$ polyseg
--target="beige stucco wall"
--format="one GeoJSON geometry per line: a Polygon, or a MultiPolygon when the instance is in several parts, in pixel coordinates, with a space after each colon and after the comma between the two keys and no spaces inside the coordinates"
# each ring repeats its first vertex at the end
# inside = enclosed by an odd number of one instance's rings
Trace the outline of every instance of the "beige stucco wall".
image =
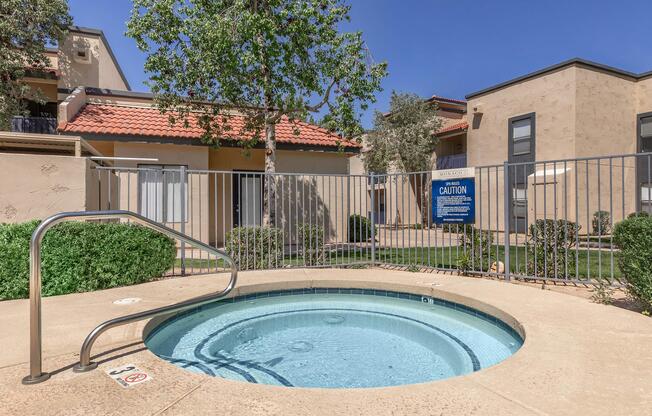
{"type": "Polygon", "coordinates": [[[638,114],[643,113],[652,112],[652,76],[647,78],[639,80],[636,86],[636,111],[638,114]]]}
{"type": "MultiPolygon", "coordinates": [[[[342,240],[346,233],[343,219],[351,213],[351,207],[342,204],[352,192],[344,177],[349,171],[349,154],[332,152],[277,150],[277,162],[276,201],[271,203],[276,206],[277,215],[274,225],[285,230],[287,238],[285,244],[294,243],[297,238],[296,231],[298,223],[317,223],[324,226],[328,240],[342,240]],[[306,175],[282,175],[282,173],[303,173],[306,175]],[[314,174],[328,174],[337,176],[325,177],[314,174]]],[[[208,217],[211,239],[219,245],[223,244],[225,234],[233,227],[233,190],[232,185],[239,176],[231,171],[264,171],[264,150],[256,149],[246,152],[238,148],[223,147],[209,150],[210,159],[209,166],[214,173],[205,173],[209,186],[211,216],[208,217]]]]}
{"type": "MultiPolygon", "coordinates": [[[[574,140],[575,156],[580,157],[599,156],[630,153],[636,153],[636,82],[630,78],[621,77],[594,70],[583,68],[575,68],[576,80],[575,89],[576,103],[575,114],[576,124],[574,140]]],[[[540,136],[537,130],[537,140],[541,139],[547,144],[548,136],[540,136]]],[[[543,160],[537,153],[537,159],[543,160]]]]}
{"type": "Polygon", "coordinates": [[[61,74],[60,83],[60,87],[64,87],[73,88],[79,86],[95,87],[122,90],[128,89],[108,51],[107,47],[99,36],[74,32],[70,32],[67,39],[61,44],[58,59],[59,70],[61,74]],[[92,56],[90,63],[82,63],[78,62],[73,59],[78,48],[87,48],[90,52],[92,56]]]}
{"type": "MultiPolygon", "coordinates": [[[[203,146],[124,142],[113,142],[113,157],[149,158],[158,159],[158,161],[116,161],[114,165],[125,168],[135,168],[148,165],[185,165],[188,169],[201,170],[208,169],[208,148],[203,146]]],[[[201,174],[189,174],[187,189],[188,197],[187,220],[184,226],[185,233],[204,242],[209,242],[210,238],[208,222],[204,220],[209,214],[209,183],[201,174]]],[[[118,171],[116,173],[117,181],[103,184],[117,190],[119,197],[111,201],[111,208],[138,211],[138,171],[134,170],[118,171]]],[[[179,223],[166,223],[172,228],[181,231],[183,226],[179,223]]],[[[89,141],[94,146],[102,141],[89,141]]],[[[100,144],[100,148],[110,146],[100,144]]]]}
{"type": "MultiPolygon", "coordinates": [[[[469,166],[498,165],[508,158],[508,118],[534,112],[536,116],[536,160],[541,161],[636,153],[636,114],[652,110],[652,80],[637,80],[581,66],[571,66],[473,98],[467,103],[470,111],[479,106],[483,114],[479,122],[473,123],[473,114],[469,115],[471,125],[467,135],[467,160],[469,166]]],[[[611,212],[615,221],[635,210],[636,189],[633,159],[606,159],[589,163],[581,162],[576,169],[572,162],[567,164],[568,172],[556,179],[558,185],[564,176],[574,185],[565,194],[569,202],[562,202],[562,195],[557,195],[557,219],[563,218],[562,211],[568,209],[569,220],[578,221],[585,231],[589,229],[591,216],[599,209],[611,212]],[[575,174],[578,178],[578,188],[574,188],[575,174]],[[589,180],[585,176],[588,168],[589,180]],[[575,214],[577,209],[579,218],[575,214]]],[[[533,178],[529,178],[529,219],[544,218],[544,207],[547,218],[555,218],[553,179],[548,177],[534,185],[533,178]],[[533,195],[535,188],[538,199],[535,205],[533,195]],[[542,197],[546,189],[546,203],[542,197]]],[[[498,185],[490,183],[477,195],[481,199],[494,198],[497,193],[502,198],[502,174],[498,173],[498,185]]],[[[537,172],[542,173],[545,166],[537,164],[537,172]]],[[[483,227],[489,219],[482,212],[483,227]]],[[[545,169],[552,170],[554,164],[548,163],[545,169]]],[[[497,224],[502,228],[502,220],[500,215],[497,224]]],[[[557,163],[557,169],[562,169],[562,163],[557,163]]],[[[562,186],[558,186],[556,191],[561,192],[562,186]]]]}
{"type": "Polygon", "coordinates": [[[605,159],[574,162],[565,164],[547,165],[545,171],[540,164],[536,172],[528,177],[528,222],[533,223],[534,219],[554,219],[575,222],[581,226],[580,235],[592,232],[592,218],[595,211],[608,211],[614,224],[624,219],[631,213],[636,211],[635,162],[633,158],[618,158],[610,159],[605,159]]]}
{"type": "Polygon", "coordinates": [[[577,68],[569,67],[471,99],[468,101],[470,127],[467,134],[467,162],[469,166],[479,166],[501,164],[508,158],[508,118],[536,112],[536,156],[538,160],[569,158],[576,156],[572,144],[576,129],[575,122],[576,102],[575,91],[577,68]],[[474,107],[482,108],[483,116],[478,124],[471,112],[474,107]]]}
{"type": "MultiPolygon", "coordinates": [[[[190,171],[188,177],[189,215],[185,227],[185,232],[200,240],[222,246],[225,234],[233,227],[233,183],[238,174],[233,171],[249,171],[262,172],[264,168],[264,150],[256,149],[246,152],[239,148],[223,147],[216,149],[204,146],[146,143],[94,141],[90,140],[91,144],[107,155],[118,157],[157,158],[157,162],[115,161],[115,165],[128,170],[118,170],[112,184],[104,179],[103,186],[116,190],[117,194],[113,197],[111,207],[138,211],[138,171],[128,169],[148,164],[186,165],[190,171]]],[[[319,223],[324,224],[329,238],[342,240],[345,234],[344,219],[351,210],[341,205],[342,201],[346,201],[350,189],[345,180],[349,167],[349,154],[333,152],[323,152],[279,150],[277,154],[277,171],[281,173],[306,173],[298,176],[279,175],[277,182],[277,208],[278,216],[275,225],[284,228],[290,239],[286,243],[295,241],[296,235],[289,230],[296,230],[298,222],[314,223],[319,217],[319,223]],[[327,180],[315,173],[336,175],[327,180]]],[[[166,224],[180,231],[180,224],[166,224]]]]}
{"type": "Polygon", "coordinates": [[[93,169],[94,163],[88,159],[79,157],[30,154],[0,153],[0,174],[4,179],[0,196],[0,222],[20,222],[35,219],[41,219],[59,212],[102,209],[107,198],[105,194],[101,194],[102,190],[94,186],[98,173],[93,169]]]}

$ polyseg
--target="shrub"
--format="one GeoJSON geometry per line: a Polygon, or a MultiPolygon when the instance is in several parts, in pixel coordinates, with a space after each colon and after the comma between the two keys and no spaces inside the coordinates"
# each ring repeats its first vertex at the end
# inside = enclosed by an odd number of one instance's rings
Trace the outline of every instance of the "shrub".
{"type": "MultiPolygon", "coordinates": [[[[372,234],[372,227],[374,227],[369,219],[361,215],[354,214],[349,217],[349,223],[348,242],[366,242],[371,238],[372,234]]],[[[377,229],[375,233],[377,236],[377,229]]]]}
{"type": "Polygon", "coordinates": [[[609,234],[611,230],[610,217],[610,213],[607,211],[597,211],[593,214],[592,223],[592,227],[593,235],[603,236],[609,234]]]}
{"type": "Polygon", "coordinates": [[[300,248],[302,256],[306,265],[311,266],[320,265],[324,264],[324,230],[321,226],[310,224],[301,224],[299,227],[299,233],[301,237],[302,243],[300,248]]]}
{"type": "Polygon", "coordinates": [[[571,250],[575,243],[577,233],[581,227],[572,222],[563,220],[540,219],[530,226],[528,239],[526,246],[529,256],[527,268],[528,274],[532,276],[555,278],[562,278],[575,275],[575,257],[571,250]]]}
{"type": "Polygon", "coordinates": [[[226,242],[226,251],[234,260],[241,270],[263,269],[276,268],[282,265],[283,256],[282,251],[283,235],[283,231],[273,227],[247,226],[245,227],[237,227],[227,233],[226,242]]]}
{"type": "Polygon", "coordinates": [[[458,257],[456,263],[457,268],[459,273],[464,274],[462,275],[467,275],[470,270],[471,272],[472,266],[471,256],[468,252],[464,253],[463,251],[458,257]]]}
{"type": "Polygon", "coordinates": [[[617,256],[619,266],[625,278],[627,291],[647,308],[652,308],[652,216],[636,216],[622,221],[615,226],[613,238],[620,251],[617,256]]]}
{"type": "Polygon", "coordinates": [[[446,232],[456,234],[462,234],[470,230],[471,224],[451,223],[444,223],[440,225],[440,226],[443,232],[446,232]]]}
{"type": "MultiPolygon", "coordinates": [[[[57,225],[45,234],[42,246],[42,295],[49,296],[77,292],[91,291],[146,282],[160,276],[173,266],[176,256],[176,248],[175,241],[150,229],[138,225],[123,223],[71,222],[57,225]]],[[[29,297],[29,240],[40,221],[31,221],[23,224],[0,224],[0,295],[0,299],[13,299],[29,297]]]]}
{"type": "Polygon", "coordinates": [[[460,243],[464,253],[468,253],[470,265],[468,271],[472,269],[483,271],[488,270],[490,266],[493,242],[493,236],[491,232],[487,230],[480,230],[469,224],[458,225],[460,243]]]}
{"type": "Polygon", "coordinates": [[[650,216],[648,212],[642,211],[640,212],[634,212],[629,214],[628,217],[628,218],[639,217],[648,217],[650,216]]]}

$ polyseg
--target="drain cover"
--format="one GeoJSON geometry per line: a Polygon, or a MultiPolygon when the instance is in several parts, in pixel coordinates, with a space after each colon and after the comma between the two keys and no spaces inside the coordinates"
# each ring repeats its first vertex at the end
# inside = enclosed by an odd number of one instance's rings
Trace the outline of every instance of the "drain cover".
{"type": "Polygon", "coordinates": [[[305,341],[296,341],[291,343],[288,347],[289,350],[295,352],[307,352],[311,351],[314,347],[312,346],[314,345],[309,342],[305,341]]]}

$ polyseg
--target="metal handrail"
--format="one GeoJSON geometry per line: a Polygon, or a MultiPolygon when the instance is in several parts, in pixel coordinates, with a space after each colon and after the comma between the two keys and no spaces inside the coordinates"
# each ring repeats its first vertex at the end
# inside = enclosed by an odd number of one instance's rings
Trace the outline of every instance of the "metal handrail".
{"type": "Polygon", "coordinates": [[[49,380],[50,374],[42,371],[41,312],[41,245],[43,237],[47,230],[58,223],[75,220],[117,219],[126,218],[130,219],[137,223],[188,244],[205,250],[229,263],[231,267],[231,278],[226,288],[220,291],[187,300],[176,304],[136,313],[109,320],[97,326],[86,338],[81,348],[80,355],[80,360],[73,370],[77,372],[83,372],[91,370],[97,367],[97,363],[90,362],[90,354],[93,344],[100,335],[107,330],[114,327],[165,314],[177,312],[204,304],[227,295],[236,285],[238,269],[233,259],[225,253],[204,243],[133,212],[122,210],[103,211],[62,212],[47,218],[38,226],[32,235],[30,242],[30,374],[22,379],[23,384],[34,384],[49,380]]]}

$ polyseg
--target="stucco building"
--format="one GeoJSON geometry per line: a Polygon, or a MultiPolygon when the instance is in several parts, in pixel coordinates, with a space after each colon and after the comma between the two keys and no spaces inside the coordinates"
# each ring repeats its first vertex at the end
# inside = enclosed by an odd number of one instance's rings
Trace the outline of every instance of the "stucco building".
{"type": "MultiPolygon", "coordinates": [[[[614,158],[610,156],[652,152],[652,72],[637,74],[580,59],[573,59],[467,95],[467,121],[469,125],[466,140],[468,166],[483,166],[500,164],[506,161],[515,164],[511,167],[510,188],[513,197],[511,210],[515,227],[522,229],[529,219],[555,216],[579,222],[587,230],[594,211],[608,211],[616,221],[635,211],[651,211],[649,170],[649,156],[614,158]],[[568,160],[543,164],[532,162],[568,160]],[[604,156],[602,159],[581,160],[604,156]],[[535,192],[539,198],[534,202],[535,192]]],[[[486,188],[486,194],[501,191],[490,184],[486,188]]]]}
{"type": "MultiPolygon", "coordinates": [[[[28,74],[26,80],[33,88],[42,90],[47,103],[28,102],[29,116],[13,118],[12,133],[0,136],[0,165],[17,167],[15,192],[0,194],[0,222],[13,222],[50,215],[61,210],[79,210],[105,208],[133,210],[161,222],[178,226],[182,199],[186,201],[186,231],[196,237],[214,243],[223,242],[225,233],[233,226],[260,224],[264,182],[264,142],[245,152],[237,141],[221,141],[219,148],[200,141],[202,131],[192,119],[188,129],[181,123],[170,125],[168,115],[163,115],[155,107],[152,94],[132,91],[106,38],[100,30],[71,27],[67,38],[58,49],[49,49],[50,67],[45,72],[28,74]],[[84,150],[75,152],[58,150],[53,143],[57,140],[81,144],[84,150]],[[179,174],[166,172],[183,168],[191,174],[182,197],[179,174]],[[25,207],[23,201],[40,199],[41,204],[25,207]],[[82,192],[81,187],[101,190],[97,192],[82,192]],[[25,198],[20,189],[32,196],[25,198]],[[76,201],[61,205],[60,201],[76,201]]],[[[327,201],[335,196],[307,176],[314,174],[349,175],[349,157],[358,153],[361,146],[354,141],[345,140],[315,125],[284,119],[277,126],[277,172],[307,174],[302,180],[310,182],[314,188],[310,196],[327,201]]],[[[294,193],[286,205],[296,212],[305,203],[294,193]]],[[[344,229],[333,220],[327,231],[332,234],[341,234],[344,229]]],[[[229,118],[234,129],[243,122],[235,111],[229,118]]],[[[338,201],[346,190],[339,189],[338,201]]]]}
{"type": "MultiPolygon", "coordinates": [[[[652,72],[637,74],[580,59],[572,59],[467,95],[465,101],[434,96],[426,101],[438,104],[442,127],[436,134],[438,140],[432,160],[432,169],[446,169],[460,167],[476,167],[477,224],[482,223],[483,228],[503,229],[504,181],[503,162],[510,162],[509,192],[511,201],[510,212],[512,230],[522,232],[536,218],[566,219],[580,223],[584,231],[589,230],[593,213],[599,210],[608,211],[615,221],[637,210],[651,212],[650,156],[609,157],[611,156],[652,152],[652,72]]],[[[363,172],[361,156],[352,160],[352,172],[363,172]]],[[[386,218],[406,217],[395,212],[382,215],[386,218]]],[[[402,195],[398,186],[399,199],[417,197],[402,195]]],[[[416,211],[412,218],[420,218],[420,211],[416,211]]]]}

